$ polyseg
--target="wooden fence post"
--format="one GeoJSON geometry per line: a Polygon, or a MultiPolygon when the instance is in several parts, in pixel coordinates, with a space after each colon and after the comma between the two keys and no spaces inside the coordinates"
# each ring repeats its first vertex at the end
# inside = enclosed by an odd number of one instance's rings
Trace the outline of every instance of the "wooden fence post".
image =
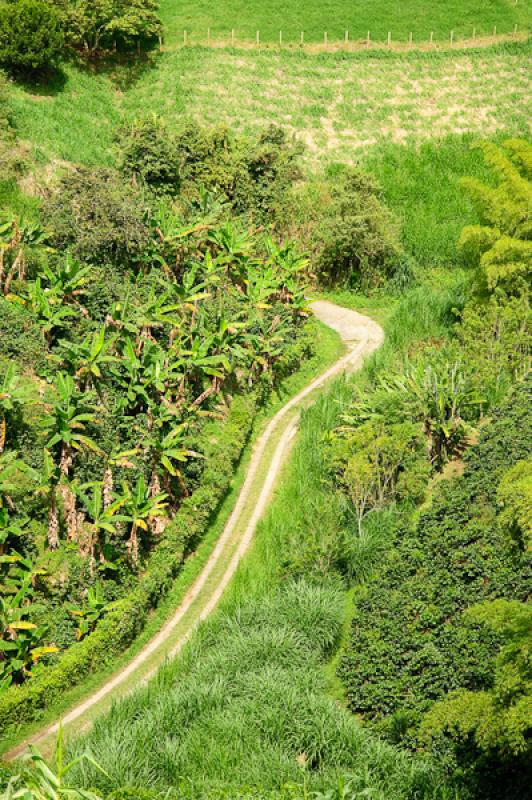
{"type": "Polygon", "coordinates": [[[474,27],[473,30],[473,40],[477,39],[476,38],[476,27],[474,27]]]}
{"type": "Polygon", "coordinates": [[[391,32],[388,32],[387,41],[388,46],[390,46],[391,42],[391,32]]]}
{"type": "Polygon", "coordinates": [[[454,38],[454,31],[451,31],[450,36],[450,45],[453,46],[454,38]]]}
{"type": "Polygon", "coordinates": [[[279,31],[279,45],[282,46],[282,31],[279,31]]]}
{"type": "Polygon", "coordinates": [[[231,46],[234,47],[235,39],[235,33],[234,29],[231,29],[231,46]]]}
{"type": "Polygon", "coordinates": [[[187,32],[185,29],[183,32],[183,43],[186,47],[187,43],[187,32]]]}
{"type": "Polygon", "coordinates": [[[517,27],[518,29],[517,22],[514,26],[514,35],[517,35],[517,27]]]}
{"type": "Polygon", "coordinates": [[[211,31],[210,26],[207,30],[207,41],[208,45],[210,45],[211,39],[211,31]]]}
{"type": "Polygon", "coordinates": [[[497,26],[495,25],[493,29],[493,36],[495,37],[497,34],[497,26]]]}
{"type": "Polygon", "coordinates": [[[159,42],[159,51],[162,51],[163,43],[162,37],[160,34],[158,38],[159,42]]]}
{"type": "Polygon", "coordinates": [[[256,43],[259,47],[260,45],[260,32],[258,29],[256,32],[256,43]]]}
{"type": "Polygon", "coordinates": [[[348,43],[349,39],[348,30],[346,30],[345,33],[344,40],[346,44],[348,43]]]}
{"type": "Polygon", "coordinates": [[[413,40],[413,36],[412,32],[410,32],[409,37],[409,47],[412,47],[413,40]]]}
{"type": "Polygon", "coordinates": [[[366,47],[369,48],[370,46],[370,32],[368,29],[366,43],[366,47]]]}
{"type": "Polygon", "coordinates": [[[324,44],[327,45],[328,41],[328,39],[327,32],[324,32],[324,44]]]}

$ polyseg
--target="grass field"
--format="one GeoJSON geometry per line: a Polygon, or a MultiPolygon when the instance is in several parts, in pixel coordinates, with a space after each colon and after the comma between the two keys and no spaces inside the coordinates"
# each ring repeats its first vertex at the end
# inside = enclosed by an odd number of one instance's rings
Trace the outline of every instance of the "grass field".
{"type": "Polygon", "coordinates": [[[90,163],[111,163],[113,135],[121,119],[155,112],[163,115],[170,124],[178,125],[188,116],[209,125],[224,123],[244,133],[252,133],[274,121],[296,136],[306,145],[306,160],[313,166],[337,161],[352,162],[364,153],[388,143],[409,144],[454,134],[471,133],[487,137],[504,130],[524,134],[530,130],[530,45],[514,45],[494,50],[430,55],[421,54],[380,56],[371,54],[314,56],[295,53],[254,52],[187,48],[160,56],[153,68],[140,69],[136,81],[127,89],[122,84],[120,70],[95,74],[67,66],[62,84],[46,92],[19,88],[14,93],[15,120],[21,135],[35,144],[42,160],[60,159],[90,163]]]}
{"type": "Polygon", "coordinates": [[[464,0],[434,0],[430,4],[423,0],[370,0],[324,0],[270,0],[266,2],[244,2],[240,0],[227,0],[223,3],[210,3],[205,0],[162,0],[162,12],[167,43],[181,41],[185,29],[194,37],[205,37],[209,26],[214,36],[227,36],[232,28],[240,39],[253,39],[259,29],[262,42],[277,42],[282,28],[284,42],[299,41],[300,32],[305,31],[305,41],[323,41],[325,31],[331,40],[342,39],[347,29],[352,39],[363,38],[370,29],[373,40],[384,40],[390,31],[394,40],[404,40],[412,33],[415,41],[428,39],[432,30],[435,40],[448,39],[452,29],[458,37],[471,36],[474,27],[479,35],[491,34],[495,25],[499,33],[513,31],[515,23],[522,30],[530,24],[530,6],[527,0],[464,0]]]}

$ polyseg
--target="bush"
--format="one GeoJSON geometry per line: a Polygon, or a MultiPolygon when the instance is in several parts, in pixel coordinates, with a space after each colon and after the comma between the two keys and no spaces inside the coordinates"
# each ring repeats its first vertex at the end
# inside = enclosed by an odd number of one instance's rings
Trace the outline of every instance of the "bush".
{"type": "Polygon", "coordinates": [[[41,332],[33,314],[29,310],[22,306],[0,298],[0,360],[16,361],[24,367],[37,371],[46,364],[46,353],[41,332]]]}
{"type": "Polygon", "coordinates": [[[156,190],[176,193],[180,183],[180,169],[181,161],[175,137],[171,135],[160,117],[152,117],[136,121],[121,132],[119,137],[120,159],[121,169],[128,175],[132,176],[156,190]]]}
{"type": "Polygon", "coordinates": [[[512,539],[511,534],[498,516],[497,489],[508,468],[527,457],[532,431],[532,415],[529,400],[532,383],[530,379],[517,387],[510,398],[483,430],[479,444],[467,452],[463,476],[437,484],[431,508],[423,513],[413,528],[404,527],[396,531],[395,541],[379,576],[372,582],[365,597],[359,602],[352,626],[350,643],[341,661],[340,673],[346,684],[350,709],[374,721],[383,732],[397,735],[397,714],[402,714],[405,742],[414,744],[418,724],[433,702],[458,689],[477,691],[491,686],[498,647],[498,634],[464,617],[462,612],[473,604],[498,598],[527,600],[529,557],[512,539]]]}
{"type": "Polygon", "coordinates": [[[9,68],[34,71],[48,67],[56,62],[61,54],[64,42],[58,12],[47,3],[36,0],[17,0],[17,2],[3,2],[0,6],[0,63],[9,68]]]}
{"type": "Polygon", "coordinates": [[[85,261],[98,265],[112,264],[124,270],[128,267],[136,269],[149,257],[152,250],[152,239],[148,221],[149,204],[141,192],[123,180],[119,174],[111,169],[80,167],[62,178],[57,189],[45,204],[44,212],[53,235],[53,244],[59,249],[71,249],[75,256],[85,261]]]}
{"type": "Polygon", "coordinates": [[[327,207],[320,209],[320,221],[315,229],[312,245],[315,256],[315,267],[320,279],[328,283],[338,283],[367,290],[374,289],[383,285],[395,275],[400,268],[405,266],[406,260],[399,241],[399,229],[396,221],[381,201],[378,188],[373,180],[357,169],[348,169],[332,187],[330,201],[327,207]]]}

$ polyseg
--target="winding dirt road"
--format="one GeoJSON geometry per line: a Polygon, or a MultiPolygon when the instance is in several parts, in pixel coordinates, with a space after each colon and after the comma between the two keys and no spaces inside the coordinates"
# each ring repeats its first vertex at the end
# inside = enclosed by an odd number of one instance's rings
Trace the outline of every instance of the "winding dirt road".
{"type": "MultiPolygon", "coordinates": [[[[95,717],[107,709],[114,700],[150,678],[166,658],[176,655],[197,627],[215,608],[236,571],[240,560],[249,548],[258,523],[266,508],[283,464],[297,430],[299,415],[310,395],[335,376],[358,369],[367,355],[380,346],[384,337],[383,332],[378,324],[369,318],[326,301],[315,301],[310,306],[316,317],[339,334],[347,349],[342,357],[283,406],[270,421],[254,445],[244,482],[233,510],[204,567],[173,614],[158,632],[124,669],[120,670],[96,691],[62,717],[62,727],[72,732],[87,728],[95,717]]],[[[50,750],[60,725],[59,720],[35,734],[8,753],[5,758],[11,760],[21,755],[29,744],[37,744],[46,755],[50,750]]]]}

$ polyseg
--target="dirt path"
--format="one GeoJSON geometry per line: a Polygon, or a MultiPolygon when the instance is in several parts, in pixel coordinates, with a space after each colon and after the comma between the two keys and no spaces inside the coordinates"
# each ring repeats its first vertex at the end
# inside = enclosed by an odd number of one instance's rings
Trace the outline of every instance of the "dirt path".
{"type": "MultiPolygon", "coordinates": [[[[107,681],[95,692],[62,717],[63,729],[83,730],[118,697],[151,677],[165,659],[178,653],[200,622],[208,616],[217,605],[252,540],[257,524],[265,510],[282,466],[297,430],[299,413],[312,393],[338,374],[358,369],[366,356],[383,342],[383,332],[379,325],[369,318],[326,301],[315,301],[311,306],[316,317],[337,332],[347,346],[347,352],[339,360],[290,400],[270,421],[256,442],[237,501],[224,529],[201,572],[170,619],[126,667],[107,681]]],[[[50,749],[59,727],[59,721],[38,732],[5,755],[6,759],[11,760],[21,755],[29,743],[38,745],[45,754],[50,749]]]]}

